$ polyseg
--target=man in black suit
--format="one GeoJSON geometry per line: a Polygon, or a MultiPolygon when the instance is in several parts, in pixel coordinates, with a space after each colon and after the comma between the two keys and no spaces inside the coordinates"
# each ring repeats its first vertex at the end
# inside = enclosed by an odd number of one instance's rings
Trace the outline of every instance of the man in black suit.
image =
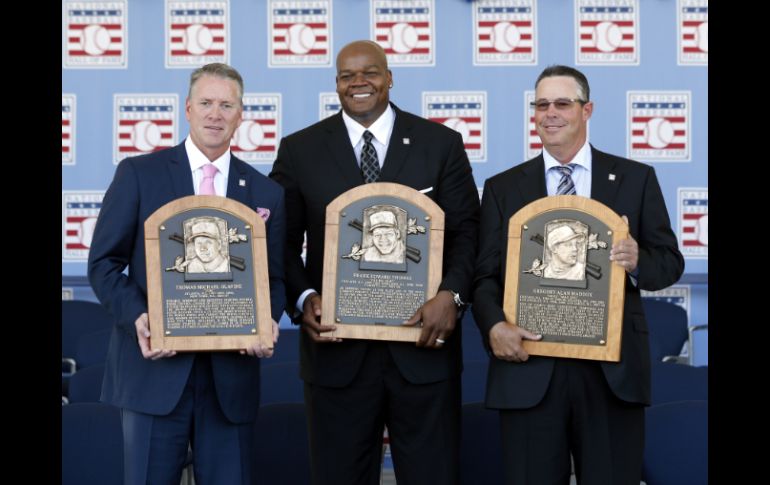
{"type": "Polygon", "coordinates": [[[379,483],[383,426],[388,427],[398,484],[456,483],[458,479],[459,444],[461,347],[458,307],[470,295],[478,225],[478,195],[460,134],[452,130],[403,111],[388,102],[393,83],[384,50],[372,41],[355,41],[342,48],[337,58],[337,90],[343,110],[339,113],[283,139],[270,176],[282,184],[286,192],[287,226],[287,281],[288,311],[303,328],[300,340],[301,375],[304,379],[314,484],[355,485],[379,483]],[[399,183],[422,191],[443,209],[446,217],[443,276],[437,295],[421,306],[407,324],[423,323],[418,344],[335,339],[322,335],[336,327],[320,325],[322,276],[326,206],[339,195],[366,182],[360,166],[363,151],[369,160],[375,150],[379,181],[399,183]],[[301,256],[304,232],[307,231],[307,261],[304,265],[301,256]]]}
{"type": "Polygon", "coordinates": [[[536,82],[535,123],[544,147],[542,155],[486,180],[483,194],[480,231],[481,236],[475,277],[473,315],[491,352],[486,405],[500,411],[506,479],[507,484],[568,484],[570,476],[570,453],[574,458],[578,484],[639,484],[644,444],[644,406],[650,404],[650,365],[648,333],[639,290],[659,290],[677,282],[685,267],[654,170],[647,165],[600,152],[587,142],[587,124],[593,110],[588,83],[583,73],[566,66],[550,66],[541,73],[536,82]],[[509,218],[523,207],[541,197],[572,193],[598,200],[623,216],[629,225],[630,236],[612,246],[609,259],[627,272],[620,363],[529,356],[521,345],[522,339],[536,340],[542,338],[506,320],[502,307],[509,218]],[[560,167],[570,167],[565,178],[560,167]]]}

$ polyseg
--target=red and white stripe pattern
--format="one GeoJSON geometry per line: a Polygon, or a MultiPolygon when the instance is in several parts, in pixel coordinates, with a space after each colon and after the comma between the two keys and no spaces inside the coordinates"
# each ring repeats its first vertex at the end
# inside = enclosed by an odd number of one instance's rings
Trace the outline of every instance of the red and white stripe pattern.
{"type": "Polygon", "coordinates": [[[234,134],[231,144],[231,150],[238,158],[251,163],[272,163],[275,158],[280,134],[281,102],[281,95],[276,93],[267,94],[255,93],[245,93],[243,100],[244,104],[243,117],[241,124],[234,134]]]}
{"type": "Polygon", "coordinates": [[[269,67],[326,67],[331,66],[331,27],[332,2],[327,0],[301,1],[271,0],[268,4],[268,16],[270,24],[269,41],[269,67]]]}
{"type": "Polygon", "coordinates": [[[75,126],[76,104],[76,98],[74,94],[62,94],[62,165],[75,165],[75,126]]]}
{"type": "Polygon", "coordinates": [[[64,68],[127,68],[127,4],[123,1],[112,1],[110,2],[64,2],[65,42],[65,52],[63,64],[64,68]]]}
{"type": "Polygon", "coordinates": [[[207,2],[184,2],[167,0],[166,7],[166,33],[167,37],[166,62],[166,67],[172,68],[176,67],[195,68],[208,63],[217,62],[228,63],[228,46],[227,31],[229,8],[227,1],[207,2]]]}
{"type": "Polygon", "coordinates": [[[435,9],[433,0],[372,0],[372,12],[373,38],[384,49],[387,56],[389,65],[415,66],[413,65],[430,66],[435,65],[435,36],[434,32],[435,24],[435,9]]]}
{"type": "Polygon", "coordinates": [[[596,65],[639,65],[639,57],[638,0],[577,0],[576,4],[577,64],[596,65]]]}
{"type": "Polygon", "coordinates": [[[537,131],[535,121],[535,114],[534,109],[531,105],[535,98],[535,91],[524,91],[524,110],[525,144],[525,159],[531,159],[538,155],[542,150],[542,142],[537,131]]]}
{"type": "Polygon", "coordinates": [[[153,152],[174,146],[177,138],[177,116],[178,94],[138,94],[134,95],[120,94],[115,94],[114,130],[115,136],[113,161],[117,163],[124,158],[153,152]]]}
{"type": "Polygon", "coordinates": [[[629,158],[645,160],[670,161],[690,160],[690,136],[689,131],[690,109],[690,92],[628,92],[629,130],[629,158]]]}
{"type": "Polygon", "coordinates": [[[62,191],[62,260],[69,261],[86,261],[87,259],[93,233],[104,195],[104,191],[62,191]]]}
{"type": "Polygon", "coordinates": [[[692,258],[708,258],[708,188],[680,188],[678,189],[679,209],[679,226],[680,250],[685,257],[692,258]]]}
{"type": "Polygon", "coordinates": [[[536,45],[535,32],[536,18],[535,14],[536,6],[534,0],[477,0],[473,5],[474,45],[474,65],[485,65],[536,64],[536,45]]]}
{"type": "Polygon", "coordinates": [[[461,134],[469,160],[474,161],[486,161],[486,92],[423,92],[423,117],[442,124],[453,129],[461,134]]]}
{"type": "Polygon", "coordinates": [[[678,65],[708,65],[708,0],[678,0],[677,10],[678,16],[678,65]]]}

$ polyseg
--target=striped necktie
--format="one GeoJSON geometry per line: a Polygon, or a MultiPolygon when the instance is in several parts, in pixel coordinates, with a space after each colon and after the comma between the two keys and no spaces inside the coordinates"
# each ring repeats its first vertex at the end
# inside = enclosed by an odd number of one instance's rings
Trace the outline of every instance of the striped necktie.
{"type": "Polygon", "coordinates": [[[571,175],[576,164],[570,162],[570,164],[552,167],[561,174],[561,178],[557,187],[556,195],[576,195],[576,189],[571,175]]]}

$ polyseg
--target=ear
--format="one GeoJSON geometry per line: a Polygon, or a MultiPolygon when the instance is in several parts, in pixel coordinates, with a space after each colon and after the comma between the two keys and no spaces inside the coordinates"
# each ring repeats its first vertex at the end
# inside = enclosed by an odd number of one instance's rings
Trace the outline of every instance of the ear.
{"type": "Polygon", "coordinates": [[[594,105],[592,101],[588,101],[583,107],[582,115],[584,121],[588,121],[592,115],[594,105]]]}

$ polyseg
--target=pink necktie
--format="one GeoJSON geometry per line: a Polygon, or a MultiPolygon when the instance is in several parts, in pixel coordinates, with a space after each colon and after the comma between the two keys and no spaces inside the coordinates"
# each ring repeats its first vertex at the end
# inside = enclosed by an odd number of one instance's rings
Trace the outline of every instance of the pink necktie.
{"type": "Polygon", "coordinates": [[[215,175],[218,171],[217,167],[212,163],[208,163],[203,166],[203,171],[204,175],[200,183],[198,195],[217,195],[214,187],[214,179],[215,175]]]}

